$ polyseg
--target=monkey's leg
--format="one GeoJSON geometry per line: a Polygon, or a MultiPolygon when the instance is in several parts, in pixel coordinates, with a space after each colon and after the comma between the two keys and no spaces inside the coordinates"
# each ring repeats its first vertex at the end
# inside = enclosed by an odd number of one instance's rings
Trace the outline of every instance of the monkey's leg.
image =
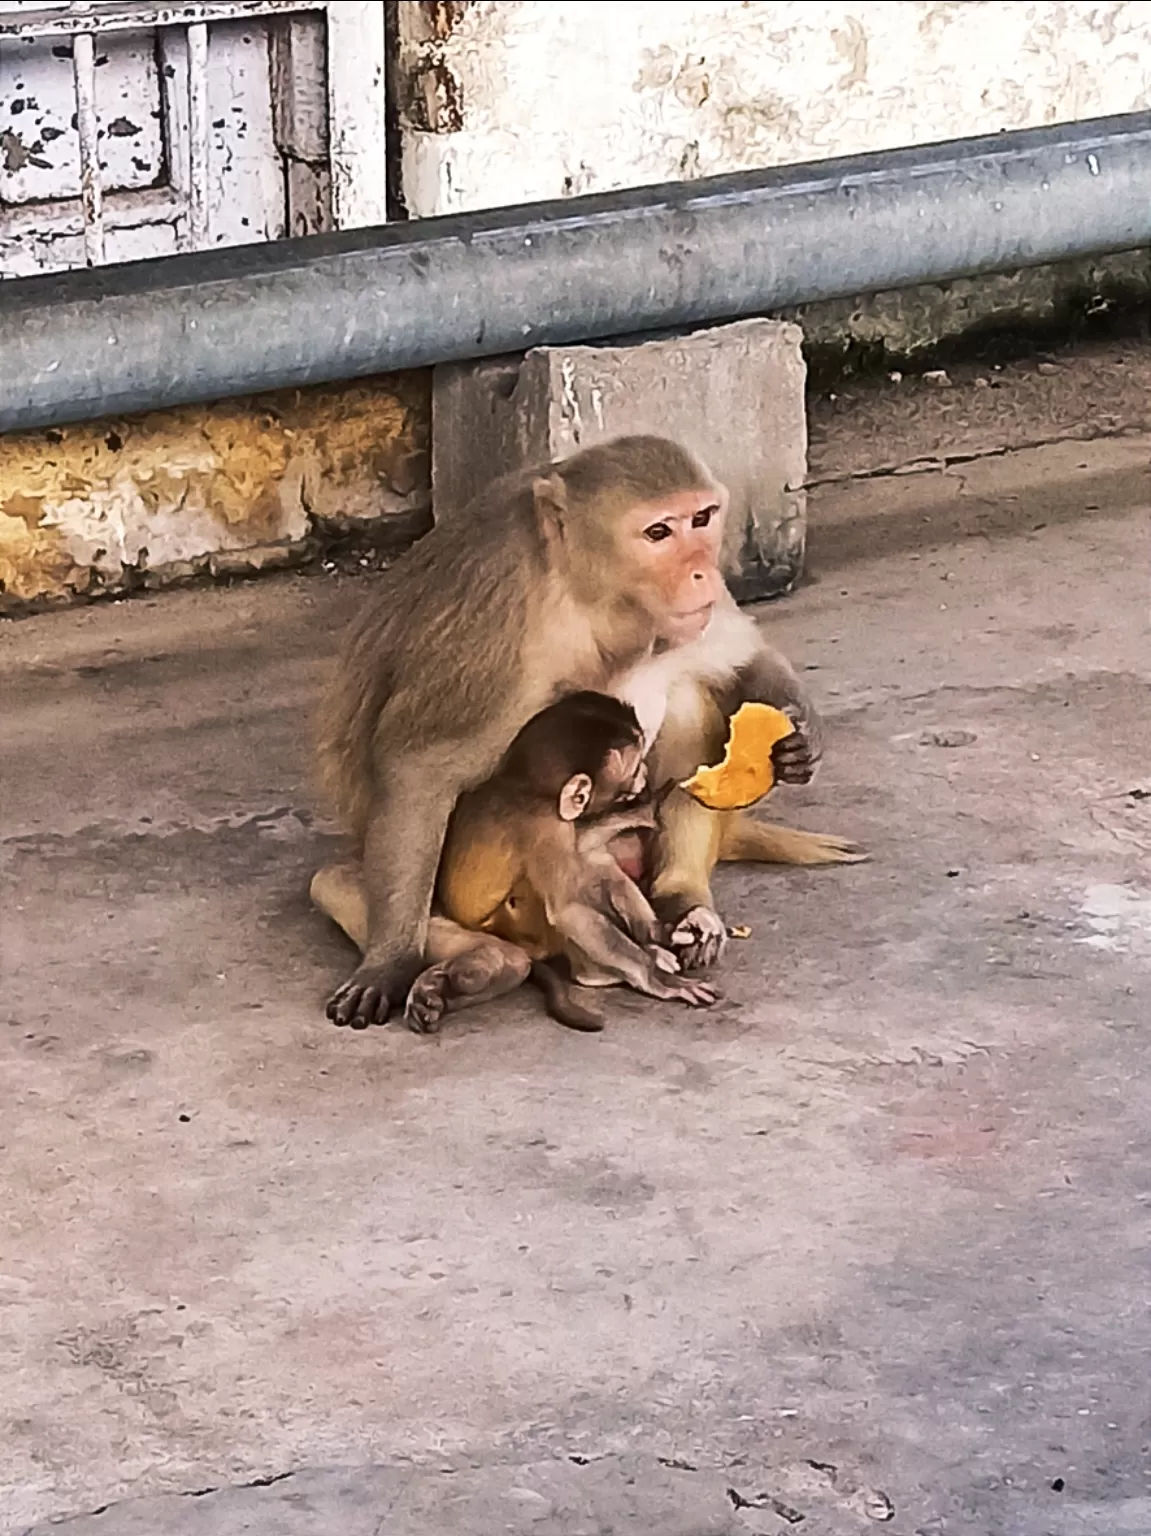
{"type": "MultiPolygon", "coordinates": [[[[624,932],[647,953],[658,969],[673,975],[680,973],[681,964],[673,951],[665,947],[663,926],[647,898],[632,878],[619,866],[605,871],[605,894],[607,902],[624,932]]],[[[592,973],[579,977],[584,984],[613,984],[615,977],[597,977],[592,973]]]]}
{"type": "MultiPolygon", "coordinates": [[[[726,944],[726,928],[715,910],[710,883],[719,848],[720,818],[677,788],[672,789],[660,808],[658,830],[651,849],[650,893],[653,906],[665,928],[667,941],[685,970],[715,965],[726,944]]],[[[683,678],[669,693],[667,714],[651,755],[651,782],[683,781],[703,763],[720,761],[727,733],[725,716],[709,690],[695,678],[683,678]]]]}
{"type": "MultiPolygon", "coordinates": [[[[442,917],[433,916],[429,922],[425,959],[429,964],[414,982],[406,1003],[405,1017],[414,1021],[422,1031],[434,1032],[443,1014],[485,1002],[511,991],[526,979],[531,964],[526,954],[513,945],[494,936],[470,932],[442,917]]],[[[324,867],[313,878],[309,891],[314,904],[338,925],[362,951],[367,939],[367,897],[359,864],[343,863],[324,867]]]]}
{"type": "Polygon", "coordinates": [[[376,805],[366,829],[362,868],[367,894],[367,941],[359,968],[328,1000],[327,1015],[336,1025],[358,1028],[385,1023],[421,969],[433,889],[447,825],[460,790],[459,769],[447,752],[421,755],[389,765],[388,775],[375,783],[376,805]]]}
{"type": "Polygon", "coordinates": [[[853,842],[831,835],[787,828],[758,821],[743,811],[720,813],[719,861],[728,862],[761,862],[797,866],[816,866],[859,863],[868,860],[868,853],[853,842]]]}
{"type": "Polygon", "coordinates": [[[362,954],[367,942],[367,896],[359,863],[347,862],[323,867],[314,875],[310,885],[310,896],[315,906],[340,927],[362,954]]]}
{"type": "Polygon", "coordinates": [[[515,989],[525,981],[532,967],[526,952],[495,935],[472,932],[443,917],[434,916],[430,919],[426,955],[429,965],[415,978],[405,1005],[405,1021],[421,1032],[436,1032],[444,1014],[490,1001],[515,989]]]}
{"type": "Polygon", "coordinates": [[[613,867],[604,869],[604,882],[607,901],[623,929],[636,943],[645,948],[661,945],[663,934],[659,918],[648,900],[633,879],[612,860],[613,867]]]}
{"type": "Polygon", "coordinates": [[[676,789],[663,806],[652,884],[652,905],[669,930],[669,943],[685,970],[715,965],[726,946],[726,928],[715,910],[710,883],[715,862],[764,862],[806,867],[863,862],[869,855],[857,845],[835,836],[791,829],[757,821],[744,812],[712,812],[676,789]]]}
{"type": "Polygon", "coordinates": [[[719,856],[722,821],[721,815],[703,807],[677,788],[670,793],[661,810],[661,824],[655,843],[651,889],[651,903],[668,932],[668,943],[685,970],[712,966],[718,962],[726,943],[726,928],[715,909],[711,889],[711,875],[719,856]]]}

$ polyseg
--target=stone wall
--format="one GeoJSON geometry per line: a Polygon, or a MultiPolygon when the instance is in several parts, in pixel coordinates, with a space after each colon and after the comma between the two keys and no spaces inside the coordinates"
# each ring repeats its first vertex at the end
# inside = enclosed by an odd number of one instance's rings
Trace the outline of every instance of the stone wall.
{"type": "Polygon", "coordinates": [[[291,563],[313,548],[318,535],[370,526],[376,538],[410,539],[428,517],[429,376],[386,376],[360,384],[287,391],[266,396],[0,437],[0,612],[63,598],[170,583],[201,572],[227,574],[291,563]]]}

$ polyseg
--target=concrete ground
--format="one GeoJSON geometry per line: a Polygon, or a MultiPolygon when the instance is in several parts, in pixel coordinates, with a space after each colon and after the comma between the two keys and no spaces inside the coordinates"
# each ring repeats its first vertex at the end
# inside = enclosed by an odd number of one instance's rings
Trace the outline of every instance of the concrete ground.
{"type": "Polygon", "coordinates": [[[602,1037],[563,1032],[527,992],[421,1040],[398,1028],[351,1035],[325,1023],[322,1002],[350,954],[306,903],[307,875],[332,847],[307,784],[307,719],[336,628],[357,599],[355,578],[294,578],[45,615],[4,627],[2,1120],[6,1228],[0,1246],[0,1514],[4,1529],[88,1536],[523,1532],[819,1533],[1141,1533],[1151,1529],[1151,1036],[1151,761],[1147,437],[1070,441],[825,487],[813,500],[812,584],[762,613],[764,626],[809,672],[830,717],[829,757],[815,788],[777,796],[775,814],[867,843],[874,862],[838,871],[725,870],[719,884],[728,921],[751,928],[723,966],[724,1003],[702,1014],[618,995],[602,1037]]]}

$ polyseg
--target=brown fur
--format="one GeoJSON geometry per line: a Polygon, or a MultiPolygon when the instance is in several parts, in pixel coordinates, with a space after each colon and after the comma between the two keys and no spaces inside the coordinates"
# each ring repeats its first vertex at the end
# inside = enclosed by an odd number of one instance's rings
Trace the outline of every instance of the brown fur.
{"type": "MultiPolygon", "coordinates": [[[[616,841],[655,824],[648,798],[628,799],[644,743],[633,710],[619,700],[592,692],[567,696],[533,718],[514,739],[496,775],[461,798],[450,823],[437,884],[437,913],[430,926],[426,968],[413,984],[405,1013],[425,1031],[437,1028],[443,1013],[497,996],[517,985],[530,972],[544,992],[552,1016],[576,1029],[601,1028],[598,1015],[572,995],[570,976],[602,986],[622,982],[653,996],[697,1003],[714,1000],[707,985],[676,975],[673,960],[659,945],[659,924],[648,903],[611,853],[616,841]],[[565,793],[573,783],[587,785],[582,814],[564,818],[565,793]],[[563,975],[547,963],[563,959],[563,975]]],[[[321,870],[312,882],[313,901],[334,918],[362,949],[367,937],[366,902],[353,865],[321,870]]]]}
{"type": "MultiPolygon", "coordinates": [[[[709,829],[709,848],[713,846],[711,839],[717,831],[716,861],[703,861],[702,878],[709,883],[714,862],[748,862],[808,867],[861,862],[868,856],[854,844],[837,837],[758,821],[745,811],[709,813],[699,821],[709,829]]],[[[344,862],[325,866],[311,880],[310,895],[314,905],[333,921],[362,953],[367,941],[367,899],[360,864],[344,862]]],[[[520,918],[515,942],[530,954],[546,953],[550,947],[544,922],[526,911],[520,918]]],[[[438,956],[440,950],[430,943],[428,948],[438,956]]]]}
{"type": "MultiPolygon", "coordinates": [[[[631,638],[627,582],[606,580],[600,562],[611,555],[611,513],[691,487],[712,487],[711,475],[688,451],[668,439],[631,437],[593,448],[545,469],[515,473],[493,482],[445,529],[437,526],[378,579],[379,592],[348,629],[336,678],[321,712],[319,758],[323,787],[353,838],[362,843],[378,760],[390,747],[381,737],[381,723],[407,748],[465,736],[489,723],[493,704],[517,684],[530,621],[537,618],[549,570],[560,586],[574,573],[593,607],[620,609],[596,648],[609,650],[618,630],[620,655],[610,657],[613,665],[623,665],[643,652],[651,634],[631,638]],[[419,679],[407,675],[411,660],[422,669],[419,679]]],[[[600,656],[568,657],[593,672],[600,656]]]]}
{"type": "Polygon", "coordinates": [[[459,795],[488,779],[516,732],[551,700],[580,688],[602,688],[648,653],[667,626],[722,589],[716,562],[720,525],[657,551],[626,542],[622,531],[637,510],[689,491],[713,502],[723,494],[697,460],[673,442],[643,437],[617,440],[533,473],[507,477],[487,489],[446,528],[437,527],[380,578],[380,592],[350,629],[321,725],[320,766],[327,791],[353,837],[368,893],[367,942],[362,965],[328,1003],[334,1022],[359,1026],[383,1021],[413,979],[425,946],[432,890],[447,822],[459,795]]]}

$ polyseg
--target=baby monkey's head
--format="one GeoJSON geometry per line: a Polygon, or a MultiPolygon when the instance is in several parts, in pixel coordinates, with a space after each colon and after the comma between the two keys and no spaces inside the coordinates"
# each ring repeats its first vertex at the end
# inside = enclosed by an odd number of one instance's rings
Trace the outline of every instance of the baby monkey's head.
{"type": "Polygon", "coordinates": [[[607,695],[588,691],[568,695],[535,716],[518,734],[504,760],[504,773],[528,797],[553,807],[565,822],[593,818],[624,801],[635,802],[646,787],[643,733],[633,707],[607,695]]]}

